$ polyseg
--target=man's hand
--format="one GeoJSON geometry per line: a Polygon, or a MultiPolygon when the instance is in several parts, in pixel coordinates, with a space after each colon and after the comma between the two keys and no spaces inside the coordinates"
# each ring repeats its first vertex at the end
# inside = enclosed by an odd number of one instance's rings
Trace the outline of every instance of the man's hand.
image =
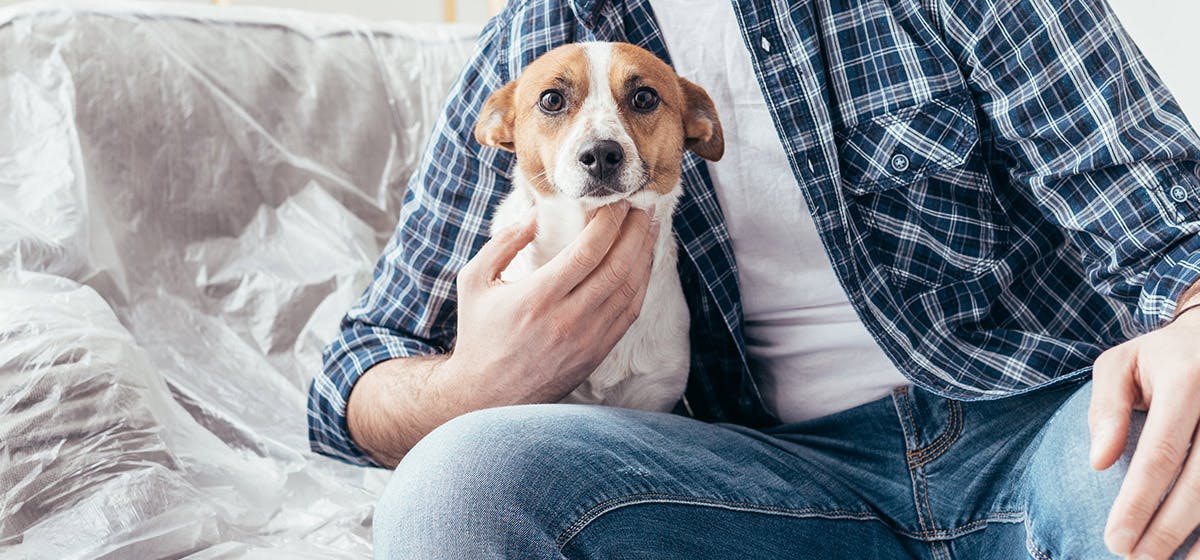
{"type": "MultiPolygon", "coordinates": [[[[1148,411],[1148,416],[1119,494],[1110,513],[1104,540],[1112,552],[1137,559],[1168,559],[1200,524],[1200,446],[1195,445],[1200,415],[1200,309],[1180,316],[1167,326],[1113,348],[1101,355],[1094,366],[1093,393],[1089,411],[1091,438],[1091,462],[1094,469],[1103,470],[1113,465],[1125,448],[1132,410],[1148,411]]],[[[1193,547],[1187,559],[1200,560],[1200,547],[1193,547]]]]}
{"type": "Polygon", "coordinates": [[[458,275],[458,340],[446,368],[476,380],[484,402],[494,405],[557,402],[579,386],[609,353],[639,314],[647,289],[658,225],[651,223],[650,212],[631,211],[626,201],[598,209],[578,239],[527,278],[507,284],[499,277],[519,251],[533,239],[533,226],[501,232],[458,275]]]}
{"type": "Polygon", "coordinates": [[[536,227],[531,215],[529,222],[496,234],[458,274],[458,336],[452,355],[388,360],[368,369],[355,385],[347,405],[347,421],[352,440],[381,464],[394,467],[414,444],[439,425],[459,415],[483,408],[514,404],[556,402],[574,390],[600,364],[638,316],[646,293],[659,226],[651,223],[651,212],[631,211],[627,203],[621,202],[599,209],[576,240],[528,278],[509,283],[499,277],[520,251],[534,239],[536,227]]]}

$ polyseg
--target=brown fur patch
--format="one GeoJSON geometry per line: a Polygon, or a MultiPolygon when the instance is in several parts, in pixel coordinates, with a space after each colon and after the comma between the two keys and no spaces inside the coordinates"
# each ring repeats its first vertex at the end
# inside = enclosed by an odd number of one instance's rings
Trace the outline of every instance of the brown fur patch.
{"type": "Polygon", "coordinates": [[[589,92],[589,71],[585,49],[578,45],[567,45],[555,49],[538,58],[525,69],[518,80],[513,99],[515,120],[514,127],[515,149],[518,164],[533,188],[545,195],[552,195],[557,191],[551,182],[557,150],[589,92]],[[565,104],[563,110],[556,114],[548,115],[538,107],[541,97],[548,89],[562,92],[565,104]]]}
{"type": "Polygon", "coordinates": [[[685,101],[675,73],[668,65],[649,52],[633,45],[621,43],[613,46],[608,78],[623,126],[634,142],[651,178],[646,188],[664,195],[674,188],[679,179],[684,145],[684,121],[685,101]],[[632,109],[633,94],[642,87],[654,88],[660,99],[658,107],[652,111],[644,113],[632,109]]]}
{"type": "Polygon", "coordinates": [[[569,129],[569,122],[578,111],[587,95],[589,87],[587,58],[582,46],[565,44],[543,55],[530,64],[519,77],[491,95],[486,102],[475,131],[476,140],[483,144],[515,152],[519,166],[533,188],[546,195],[556,192],[549,179],[552,175],[556,147],[569,129]],[[548,115],[538,108],[542,93],[552,89],[560,91],[565,98],[565,107],[559,114],[548,115]]]}
{"type": "Polygon", "coordinates": [[[724,149],[723,131],[713,102],[703,88],[680,76],[679,82],[687,104],[687,109],[685,113],[684,126],[686,133],[685,147],[692,150],[702,157],[710,161],[718,161],[723,157],[724,149]]]}

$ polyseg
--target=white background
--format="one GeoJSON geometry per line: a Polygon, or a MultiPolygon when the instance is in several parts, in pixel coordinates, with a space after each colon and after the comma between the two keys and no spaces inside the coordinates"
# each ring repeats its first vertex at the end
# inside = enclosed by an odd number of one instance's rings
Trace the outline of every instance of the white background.
{"type": "MultiPolygon", "coordinates": [[[[1200,0],[1109,0],[1130,32],[1182,105],[1193,123],[1200,124],[1200,0]]],[[[428,22],[441,21],[443,17],[443,0],[230,0],[236,5],[265,5],[317,11],[348,13],[371,19],[399,19],[428,22]]],[[[480,22],[487,18],[487,0],[456,0],[458,20],[480,22]]],[[[212,0],[178,0],[193,3],[208,3],[212,0]]],[[[0,0],[0,5],[16,3],[13,0],[0,0]]]]}
{"type": "Polygon", "coordinates": [[[1200,0],[1109,0],[1129,32],[1180,102],[1194,126],[1200,125],[1200,0]]]}

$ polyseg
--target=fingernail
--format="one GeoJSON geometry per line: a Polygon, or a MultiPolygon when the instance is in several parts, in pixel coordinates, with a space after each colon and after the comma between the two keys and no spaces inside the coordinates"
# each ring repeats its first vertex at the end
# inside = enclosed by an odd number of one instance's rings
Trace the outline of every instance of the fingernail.
{"type": "Polygon", "coordinates": [[[1140,554],[1135,555],[1133,559],[1134,560],[1153,560],[1153,558],[1148,554],[1142,553],[1138,553],[1140,554]]]}
{"type": "Polygon", "coordinates": [[[1127,551],[1131,549],[1135,543],[1137,535],[1130,529],[1122,528],[1113,532],[1108,540],[1108,546],[1111,551],[1117,554],[1122,554],[1122,551],[1127,551]]]}
{"type": "Polygon", "coordinates": [[[1100,449],[1098,443],[1101,439],[1097,436],[1093,436],[1090,443],[1089,460],[1092,465],[1096,465],[1099,460],[1100,453],[1100,449]]]}
{"type": "Polygon", "coordinates": [[[1100,458],[1101,452],[1109,443],[1113,439],[1116,428],[1115,424],[1109,420],[1098,424],[1090,439],[1090,460],[1094,465],[1100,458]]]}

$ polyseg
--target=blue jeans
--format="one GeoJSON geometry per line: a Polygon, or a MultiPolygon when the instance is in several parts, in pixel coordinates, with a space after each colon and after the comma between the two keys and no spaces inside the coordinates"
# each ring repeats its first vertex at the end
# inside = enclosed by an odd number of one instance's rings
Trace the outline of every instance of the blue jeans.
{"type": "MultiPolygon", "coordinates": [[[[913,387],[898,389],[891,397],[819,419],[759,431],[735,425],[705,423],[673,415],[578,405],[534,405],[483,410],[457,418],[432,432],[407,455],[394,474],[377,508],[374,524],[376,557],[403,559],[580,558],[713,559],[842,558],[853,559],[1109,559],[1102,538],[1107,513],[1121,483],[1135,436],[1120,463],[1105,473],[1089,468],[1086,418],[1091,385],[1074,382],[996,401],[964,402],[948,400],[913,387]]],[[[1135,434],[1141,428],[1141,414],[1134,422],[1135,434]]]]}

